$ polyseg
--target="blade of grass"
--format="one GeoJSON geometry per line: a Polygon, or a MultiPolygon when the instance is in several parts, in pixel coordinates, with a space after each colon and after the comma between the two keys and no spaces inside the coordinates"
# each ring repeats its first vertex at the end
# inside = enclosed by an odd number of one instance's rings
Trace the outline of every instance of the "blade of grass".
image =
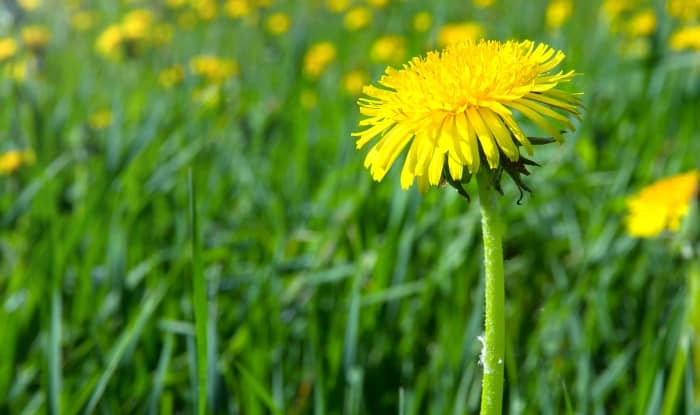
{"type": "Polygon", "coordinates": [[[237,368],[241,375],[242,381],[245,381],[252,391],[267,407],[272,413],[277,414],[281,414],[281,412],[276,406],[272,397],[255,377],[252,373],[251,373],[242,365],[238,363],[235,363],[236,368],[237,368]]]}
{"type": "Polygon", "coordinates": [[[193,297],[196,339],[197,359],[198,389],[198,415],[204,415],[206,412],[207,380],[207,309],[206,287],[201,257],[201,243],[199,233],[199,227],[197,213],[196,189],[192,169],[188,170],[190,209],[189,216],[191,229],[192,255],[193,297]]]}

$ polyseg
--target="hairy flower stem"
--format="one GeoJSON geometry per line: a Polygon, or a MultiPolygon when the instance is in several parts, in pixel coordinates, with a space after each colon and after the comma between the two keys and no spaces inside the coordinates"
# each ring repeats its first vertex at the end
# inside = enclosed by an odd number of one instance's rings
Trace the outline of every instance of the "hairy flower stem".
{"type": "Polygon", "coordinates": [[[505,294],[502,243],[503,226],[498,207],[498,195],[491,185],[489,176],[484,172],[477,176],[482,219],[482,228],[484,248],[485,290],[485,333],[481,358],[481,362],[484,370],[482,388],[481,415],[500,415],[502,410],[504,366],[505,332],[504,298],[505,294]]]}

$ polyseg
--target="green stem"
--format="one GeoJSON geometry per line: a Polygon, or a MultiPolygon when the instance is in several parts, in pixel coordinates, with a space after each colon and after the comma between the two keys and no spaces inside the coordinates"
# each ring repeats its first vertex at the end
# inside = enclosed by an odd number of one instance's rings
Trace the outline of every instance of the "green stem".
{"type": "Polygon", "coordinates": [[[483,341],[481,360],[484,370],[482,388],[481,415],[502,414],[505,337],[505,320],[504,309],[505,297],[502,240],[503,227],[498,206],[498,200],[495,192],[490,186],[490,178],[483,173],[477,176],[482,218],[482,228],[484,247],[485,289],[485,334],[483,341]]]}

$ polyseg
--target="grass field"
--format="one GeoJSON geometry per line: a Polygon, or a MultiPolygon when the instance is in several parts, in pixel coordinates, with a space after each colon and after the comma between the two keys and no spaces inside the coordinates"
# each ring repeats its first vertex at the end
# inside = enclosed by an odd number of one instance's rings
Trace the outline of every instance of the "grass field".
{"type": "MultiPolygon", "coordinates": [[[[0,3],[0,154],[17,151],[19,162],[0,170],[0,413],[166,413],[301,414],[457,414],[478,412],[482,369],[478,363],[483,322],[483,268],[476,186],[469,183],[470,205],[450,188],[400,191],[397,165],[380,184],[373,181],[350,134],[358,130],[360,86],[376,82],[388,64],[396,67],[459,36],[542,41],[568,54],[560,68],[579,72],[570,89],[584,92],[584,119],[562,145],[539,147],[533,158],[541,164],[526,181],[533,191],[522,198],[512,182],[504,182],[506,301],[505,414],[700,414],[700,310],[700,284],[690,259],[680,253],[688,235],[637,239],[625,231],[625,198],[658,179],[699,168],[700,32],[677,33],[698,24],[698,1],[515,2],[509,1],[290,0],[6,1],[0,3]]],[[[523,124],[530,135],[544,135],[535,126],[523,124]]]]}

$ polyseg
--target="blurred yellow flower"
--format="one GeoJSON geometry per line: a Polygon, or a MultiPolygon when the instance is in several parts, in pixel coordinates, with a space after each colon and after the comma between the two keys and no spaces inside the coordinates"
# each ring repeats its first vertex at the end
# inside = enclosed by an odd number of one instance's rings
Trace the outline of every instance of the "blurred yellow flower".
{"type": "Polygon", "coordinates": [[[21,83],[25,81],[32,65],[35,62],[26,58],[22,59],[8,62],[3,66],[3,74],[7,77],[21,83]]]}
{"type": "Polygon", "coordinates": [[[209,107],[209,108],[218,106],[221,102],[221,90],[220,85],[216,84],[210,84],[203,87],[199,87],[194,90],[192,96],[193,101],[197,102],[204,107],[209,107]]]}
{"type": "Polygon", "coordinates": [[[368,75],[366,71],[357,69],[358,70],[353,70],[345,74],[342,81],[344,91],[351,96],[358,96],[361,92],[363,87],[368,81],[368,75]]]}
{"type": "Polygon", "coordinates": [[[76,31],[83,32],[88,30],[94,27],[97,21],[97,14],[92,11],[78,11],[73,13],[71,17],[71,25],[76,31]]]}
{"type": "Polygon", "coordinates": [[[315,79],[319,78],[326,68],[336,57],[336,47],[330,42],[324,41],[313,45],[308,49],[304,57],[304,61],[303,72],[308,78],[315,79]]]}
{"type": "Polygon", "coordinates": [[[106,128],[111,125],[113,118],[112,112],[106,109],[94,113],[90,115],[87,121],[89,127],[93,129],[98,130],[106,128]]]}
{"type": "Polygon", "coordinates": [[[20,7],[26,11],[30,12],[35,10],[41,6],[41,0],[18,0],[17,3],[20,7]]]}
{"type": "Polygon", "coordinates": [[[283,12],[277,12],[272,14],[267,18],[265,23],[265,27],[268,33],[275,35],[282,35],[288,32],[291,22],[289,15],[283,12]]]}
{"type": "Polygon", "coordinates": [[[483,37],[484,31],[481,25],[475,22],[465,22],[463,23],[459,23],[447,24],[442,27],[438,35],[438,46],[443,48],[451,44],[461,42],[467,40],[477,40],[483,37]]]}
{"type": "Polygon", "coordinates": [[[0,175],[8,175],[13,173],[21,167],[25,165],[30,165],[34,163],[36,159],[35,153],[31,150],[13,150],[0,154],[0,175]]]}
{"type": "Polygon", "coordinates": [[[348,0],[326,0],[325,4],[326,4],[327,9],[335,13],[341,13],[348,9],[350,5],[350,1],[348,0]]]}
{"type": "Polygon", "coordinates": [[[195,0],[193,7],[194,9],[202,20],[207,21],[213,20],[218,14],[218,5],[216,0],[195,0]]]}
{"type": "Polygon", "coordinates": [[[239,70],[238,64],[235,60],[206,55],[201,55],[195,57],[190,60],[190,66],[193,73],[203,78],[212,83],[221,83],[238,74],[239,70]]]}
{"type": "Polygon", "coordinates": [[[197,22],[197,18],[194,12],[190,10],[186,10],[178,14],[177,21],[178,27],[184,30],[191,30],[196,26],[197,22]]]}
{"type": "Polygon", "coordinates": [[[12,57],[16,54],[18,48],[17,43],[15,39],[11,37],[4,37],[0,39],[0,62],[8,59],[12,57]]]}
{"type": "Polygon", "coordinates": [[[675,50],[685,50],[687,49],[696,51],[700,51],[700,25],[695,25],[678,30],[671,35],[669,41],[669,46],[675,50]]]}
{"type": "Polygon", "coordinates": [[[234,19],[242,18],[250,15],[253,11],[251,6],[248,0],[228,0],[224,6],[224,10],[226,14],[230,17],[234,19]]]}
{"type": "Polygon", "coordinates": [[[430,13],[425,11],[423,11],[416,14],[413,18],[412,26],[415,31],[421,33],[425,32],[429,30],[432,24],[432,17],[430,13]]]}
{"type": "Polygon", "coordinates": [[[152,37],[152,41],[154,45],[165,45],[170,43],[174,35],[175,31],[172,25],[168,23],[158,23],[153,29],[152,37]]]}
{"type": "Polygon", "coordinates": [[[482,161],[492,170],[509,167],[520,162],[519,145],[532,152],[533,144],[516,122],[513,111],[520,113],[558,140],[563,140],[562,128],[573,130],[574,126],[564,112],[578,117],[580,102],[578,95],[557,88],[560,83],[569,82],[575,75],[574,71],[552,72],[565,57],[564,53],[531,41],[510,42],[482,41],[467,41],[453,44],[441,51],[428,52],[426,56],[412,59],[399,70],[388,67],[379,82],[379,86],[369,85],[362,90],[366,96],[359,99],[360,113],[366,117],[359,125],[365,130],[353,133],[358,150],[377,137],[376,143],[366,156],[364,164],[376,181],[381,181],[404,148],[409,147],[401,174],[401,187],[407,189],[417,178],[419,190],[425,191],[429,185],[439,185],[447,173],[454,181],[460,181],[465,173],[474,174],[479,171],[482,161]],[[558,125],[552,125],[547,119],[554,120],[558,125]]]}
{"type": "Polygon", "coordinates": [[[473,0],[473,3],[476,7],[481,8],[487,8],[491,6],[495,3],[495,0],[473,0]]]}
{"type": "Polygon", "coordinates": [[[125,40],[132,41],[146,39],[151,33],[154,20],[154,16],[151,11],[144,9],[137,9],[131,11],[125,15],[122,19],[120,28],[122,37],[125,40]]]}
{"type": "Polygon", "coordinates": [[[44,48],[50,42],[51,34],[46,26],[37,25],[25,26],[27,27],[22,28],[21,33],[21,37],[25,46],[32,50],[40,50],[44,48]]]}
{"type": "Polygon", "coordinates": [[[632,236],[649,238],[657,236],[665,231],[675,232],[679,230],[681,222],[688,212],[690,204],[697,194],[700,181],[700,172],[696,171],[677,175],[664,179],[644,188],[637,194],[627,199],[628,215],[626,219],[626,226],[628,234],[632,236]]]}
{"type": "Polygon", "coordinates": [[[370,49],[370,57],[375,62],[387,64],[395,64],[404,60],[406,55],[406,42],[403,37],[396,35],[385,35],[374,41],[370,49]]]}
{"type": "Polygon", "coordinates": [[[166,6],[172,9],[177,9],[182,7],[186,5],[187,4],[187,0],[166,0],[166,6]]]}
{"type": "Polygon", "coordinates": [[[382,8],[386,7],[389,3],[389,0],[367,0],[367,2],[371,7],[379,9],[382,8]]]}
{"type": "Polygon", "coordinates": [[[668,0],[666,2],[668,14],[673,17],[687,22],[694,21],[700,16],[700,0],[668,0]]]}
{"type": "Polygon", "coordinates": [[[183,66],[179,64],[177,64],[170,67],[164,69],[160,71],[158,78],[159,82],[162,86],[166,88],[170,88],[177,85],[181,83],[184,78],[185,72],[183,66]]]}
{"type": "Polygon", "coordinates": [[[546,26],[552,30],[557,30],[568,20],[571,15],[573,6],[572,0],[551,0],[546,9],[546,26]]]}
{"type": "Polygon", "coordinates": [[[121,28],[119,25],[109,25],[98,37],[95,46],[97,52],[103,56],[112,59],[118,59],[121,55],[121,44],[123,40],[123,36],[121,28]]]}
{"type": "Polygon", "coordinates": [[[368,7],[355,7],[351,9],[344,15],[343,22],[345,28],[350,31],[356,31],[366,27],[370,23],[372,19],[372,12],[368,7]]]}
{"type": "Polygon", "coordinates": [[[649,8],[636,13],[626,24],[625,29],[626,33],[631,36],[640,36],[640,37],[652,35],[656,29],[657,23],[656,15],[653,9],[649,8]]]}

